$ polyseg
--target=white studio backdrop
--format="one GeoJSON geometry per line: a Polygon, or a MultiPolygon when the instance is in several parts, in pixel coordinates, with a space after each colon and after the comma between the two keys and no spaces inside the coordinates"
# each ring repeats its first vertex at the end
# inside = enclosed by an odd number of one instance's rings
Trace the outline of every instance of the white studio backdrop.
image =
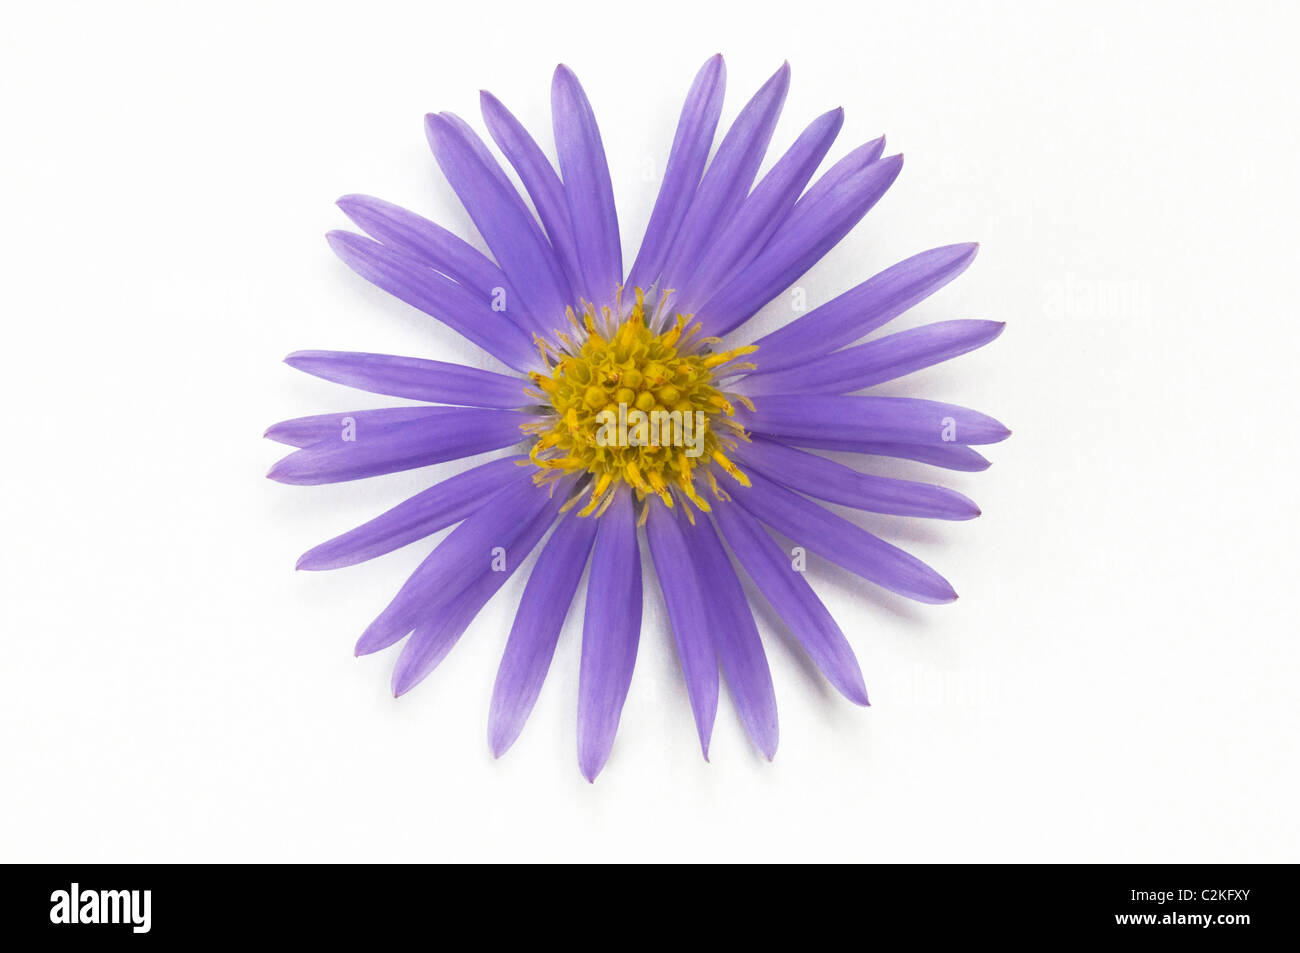
{"type": "MultiPolygon", "coordinates": [[[[1297,10],[1284,4],[694,3],[652,4],[51,4],[11,10],[0,46],[4,182],[4,488],[0,556],[0,861],[451,860],[1263,861],[1297,859],[1295,357],[1297,10]],[[353,276],[328,250],[322,233],[347,224],[333,199],[368,192],[426,214],[478,241],[424,144],[422,115],[450,108],[478,126],[477,90],[493,90],[549,146],[549,79],[557,61],[578,72],[603,127],[629,263],[651,207],[683,94],[700,63],[720,50],[729,64],[724,123],[785,58],[794,74],[774,153],[823,110],[842,104],[847,120],[830,160],[883,131],[907,160],[899,181],[850,237],[801,282],[814,305],[918,250],[965,240],[983,243],[972,269],[890,328],[961,317],[1006,320],[1007,332],[990,347],[887,389],[976,407],[1013,428],[985,474],[954,474],[896,462],[876,471],[943,482],[975,498],[985,515],[955,525],[866,516],[864,522],[936,566],[962,594],[950,607],[912,606],[814,558],[809,576],[859,652],[874,707],[856,709],[816,676],[766,610],[758,612],[780,703],[781,745],[771,765],[754,753],[724,695],[709,764],[703,763],[652,577],[638,665],[613,757],[593,787],[577,771],[574,728],[581,601],[572,608],[546,688],[518,744],[498,763],[486,749],[486,719],[493,678],[525,574],[515,576],[426,683],[396,702],[387,691],[394,652],[354,660],[352,643],[427,550],[427,542],[338,573],[294,573],[296,555],[460,468],[456,464],[330,487],[281,487],[262,478],[282,449],[259,438],[268,423],[295,416],[395,403],[308,378],[279,362],[301,347],[375,351],[480,363],[486,360],[444,328],[353,276]]],[[[753,326],[768,329],[788,317],[778,301],[753,326]]]]}

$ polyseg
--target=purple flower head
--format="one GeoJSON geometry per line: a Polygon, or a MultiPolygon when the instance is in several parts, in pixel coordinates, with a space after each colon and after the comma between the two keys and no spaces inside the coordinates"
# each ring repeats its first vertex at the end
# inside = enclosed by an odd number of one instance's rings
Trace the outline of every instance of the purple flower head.
{"type": "Polygon", "coordinates": [[[943,246],[911,256],[758,340],[726,348],[720,342],[810,269],[879,201],[902,169],[902,155],[884,156],[884,138],[865,143],[816,176],[843,123],[841,109],[816,117],[762,178],[757,177],[789,87],[784,64],[745,105],[709,161],[722,104],[726,70],[717,55],[704,64],[687,94],[656,201],[636,259],[625,270],[610,175],[596,119],[576,75],[563,65],[554,72],[552,103],[557,170],[518,120],[488,92],[481,97],[484,126],[525,187],[530,208],[482,138],[450,112],[425,117],[432,153],[490,251],[490,256],[429,220],[374,198],[350,194],[338,204],[364,234],[333,231],[329,245],[359,275],[457,331],[500,362],[497,371],[381,354],[300,350],[285,360],[300,370],[350,387],[430,404],[302,418],[275,424],[266,436],[295,448],[268,476],[294,485],[340,482],[504,450],[301,556],[298,568],[316,570],[352,565],[455,527],[428,555],[356,643],[360,655],[403,642],[393,675],[393,692],[403,695],[429,674],[518,565],[540,547],[510,632],[491,701],[488,736],[497,757],[517,739],[546,677],[564,621],[584,574],[588,577],[579,679],[578,754],[582,773],[594,780],[610,754],[635,665],[642,617],[642,531],[663,599],[705,757],[724,679],[754,746],[771,759],[779,738],[772,679],[740,574],[742,570],[831,684],[856,704],[868,704],[862,672],[845,635],[772,531],[888,590],[927,604],[956,599],[950,583],[918,559],[824,507],[815,500],[881,513],[959,521],[980,515],[975,503],[951,489],[860,472],[817,453],[826,450],[904,458],[956,470],[981,470],[989,464],[973,447],[1003,440],[1010,432],[993,418],[955,405],[859,392],[983,346],[1001,333],[1000,322],[951,320],[856,343],[959,275],[975,257],[975,244],[943,246]]]}

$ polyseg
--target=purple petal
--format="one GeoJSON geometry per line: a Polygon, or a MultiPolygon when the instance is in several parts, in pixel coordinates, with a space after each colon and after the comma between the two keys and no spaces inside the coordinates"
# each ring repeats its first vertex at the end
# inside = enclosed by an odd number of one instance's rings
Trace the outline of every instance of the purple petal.
{"type": "Polygon", "coordinates": [[[674,513],[656,500],[648,499],[649,512],[646,524],[646,534],[653,562],[665,602],[704,757],[708,761],[708,749],[718,704],[718,660],[706,613],[698,577],[684,536],[674,513]]]}
{"type": "Polygon", "coordinates": [[[572,300],[563,272],[539,225],[484,144],[461,119],[450,114],[426,115],[426,130],[429,142],[440,167],[499,264],[516,289],[526,289],[528,309],[541,319],[563,313],[572,300]]]}
{"type": "MultiPolygon", "coordinates": [[[[885,137],[881,136],[860,145],[834,164],[797,202],[794,210],[796,217],[812,213],[816,207],[833,201],[838,197],[847,197],[856,194],[856,189],[849,187],[861,180],[862,175],[880,162],[885,146],[885,137]]],[[[902,154],[890,157],[888,161],[896,161],[901,168],[902,154]]]]}
{"type": "Polygon", "coordinates": [[[609,171],[598,127],[590,104],[577,78],[567,66],[561,65],[555,69],[552,86],[552,111],[556,147],[577,248],[585,282],[585,299],[599,305],[612,303],[623,278],[620,237],[609,171]]]}
{"type": "Polygon", "coordinates": [[[441,606],[461,592],[490,565],[495,549],[502,548],[508,554],[533,518],[547,507],[553,499],[547,488],[534,486],[531,473],[522,473],[493,494],[482,497],[482,505],[438,544],[406,581],[390,603],[361,636],[356,647],[356,655],[368,654],[388,646],[402,638],[419,622],[433,618],[441,606]]]}
{"type": "Polygon", "coordinates": [[[523,593],[496,678],[489,717],[489,744],[494,757],[500,757],[517,739],[537,699],[551,663],[560,632],[586,565],[599,523],[599,519],[570,516],[563,518],[540,555],[523,593]]]}
{"type": "Polygon", "coordinates": [[[832,144],[843,124],[843,109],[835,109],[815,119],[764,177],[741,205],[737,214],[727,222],[682,290],[676,304],[678,311],[690,313],[753,260],[777,228],[786,218],[832,144]]]}
{"type": "Polygon", "coordinates": [[[705,518],[697,518],[694,526],[682,525],[697,577],[707,584],[709,596],[705,601],[708,621],[713,632],[721,665],[741,720],[755,746],[770,760],[775,756],[779,734],[775,694],[767,659],[742,587],[727,555],[711,523],[705,518]]]}
{"type": "Polygon", "coordinates": [[[347,195],[336,203],[352,221],[381,243],[408,253],[474,292],[484,302],[493,303],[500,300],[504,291],[504,314],[520,327],[533,327],[533,319],[522,297],[515,290],[499,267],[480,251],[453,233],[431,221],[398,206],[364,195],[347,195]]]}
{"type": "Polygon", "coordinates": [[[353,233],[334,231],[326,235],[332,249],[357,274],[406,303],[441,321],[507,365],[517,370],[524,370],[537,364],[538,356],[530,338],[517,326],[491,310],[491,305],[476,293],[442,275],[414,256],[353,233]]]}
{"type": "Polygon", "coordinates": [[[700,184],[681,227],[674,239],[661,274],[661,285],[668,288],[678,287],[688,278],[715,235],[735,213],[749,191],[767,148],[788,91],[790,70],[787,62],[766,82],[742,110],[721,143],[700,184]]]}
{"type": "Polygon", "coordinates": [[[936,445],[909,444],[807,437],[795,439],[772,438],[778,442],[813,449],[854,453],[910,460],[957,471],[978,472],[985,470],[992,464],[978,452],[963,444],[955,443],[936,445]]]}
{"type": "Polygon", "coordinates": [[[429,402],[485,408],[514,409],[534,402],[524,394],[525,380],[467,366],[415,358],[371,353],[305,350],[292,353],[284,361],[290,366],[326,380],[374,393],[429,402]]]}
{"type": "Polygon", "coordinates": [[[464,519],[482,506],[485,499],[520,473],[519,462],[527,459],[520,454],[491,461],[465,471],[419,493],[364,524],[315,547],[299,558],[296,568],[300,570],[328,570],[357,564],[387,553],[432,534],[464,519]]]}
{"type": "Polygon", "coordinates": [[[936,323],[894,334],[822,357],[810,366],[748,376],[738,388],[749,395],[788,393],[848,393],[876,385],[951,359],[974,350],[995,339],[1005,327],[1005,323],[979,320],[956,320],[936,323]]]}
{"type": "Polygon", "coordinates": [[[612,747],[636,660],[642,611],[641,569],[631,492],[620,488],[609,508],[600,518],[588,583],[579,679],[578,758],[583,775],[592,782],[603,767],[612,747]]]}
{"type": "Polygon", "coordinates": [[[877,329],[944,286],[963,272],[973,260],[978,250],[978,244],[970,243],[946,246],[925,251],[894,265],[832,300],[758,340],[759,350],[752,359],[763,373],[801,366],[819,356],[833,352],[877,329]]]}
{"type": "Polygon", "coordinates": [[[435,668],[455,644],[482,608],[522,563],[555,520],[567,494],[557,492],[513,540],[502,556],[502,569],[482,562],[479,574],[462,591],[444,603],[436,613],[426,613],[403,648],[392,673],[392,691],[395,696],[400,696],[411,690],[435,668]]]}
{"type": "Polygon", "coordinates": [[[531,415],[507,411],[454,407],[432,407],[420,418],[400,423],[366,427],[359,418],[351,431],[340,428],[329,437],[298,450],[277,462],[267,474],[270,479],[287,484],[308,485],[342,482],[426,466],[503,448],[520,442],[524,438],[519,426],[538,419],[531,415]]]}
{"type": "Polygon", "coordinates": [[[792,448],[775,441],[758,438],[751,443],[738,446],[733,455],[748,469],[756,470],[776,482],[796,491],[828,501],[872,512],[953,520],[967,520],[980,515],[979,508],[964,495],[940,486],[864,474],[828,459],[792,448]]]}
{"type": "Polygon", "coordinates": [[[809,500],[755,473],[751,473],[752,488],[742,488],[736,483],[732,494],[735,502],[773,529],[813,552],[895,593],[925,603],[943,603],[955,600],[957,595],[948,582],[918,559],[809,500]]]}
{"type": "Polygon", "coordinates": [[[864,706],[869,703],[860,668],[850,645],[832,616],[772,537],[751,517],[735,504],[723,503],[714,508],[714,517],[733,552],[775,612],[781,617],[810,658],[831,684],[851,701],[864,706]]]}
{"type": "MultiPolygon", "coordinates": [[[[571,288],[582,288],[583,277],[566,196],[559,176],[535,140],[511,112],[490,93],[482,91],[480,95],[481,110],[489,132],[518,174],[536,209],[571,288]]],[[[564,316],[558,313],[551,321],[558,327],[564,316]]],[[[548,333],[556,328],[545,328],[548,333]]]]}
{"type": "Polygon", "coordinates": [[[443,603],[437,616],[419,625],[404,645],[392,672],[390,689],[395,697],[399,697],[413,688],[434,669],[451,650],[472,621],[501,584],[497,579],[505,573],[488,573],[480,576],[466,589],[443,603]]]}
{"type": "Polygon", "coordinates": [[[264,432],[264,437],[286,445],[303,448],[327,439],[341,439],[349,427],[358,433],[363,429],[367,432],[397,424],[420,420],[433,420],[446,412],[447,408],[420,406],[409,406],[315,415],[283,421],[272,425],[264,432]]]}
{"type": "Polygon", "coordinates": [[[725,84],[725,67],[721,53],[709,59],[699,71],[687,95],[676,130],[659,193],[637,256],[627,282],[629,288],[649,289],[658,279],[668,251],[688,211],[701,177],[720,115],[725,84]]]}
{"type": "Polygon", "coordinates": [[[855,440],[932,445],[951,443],[978,445],[999,442],[1010,435],[1010,430],[991,417],[956,405],[916,398],[806,394],[765,395],[756,401],[757,410],[738,409],[735,419],[749,430],[782,438],[784,442],[797,444],[806,437],[851,441],[855,440]]]}
{"type": "Polygon", "coordinates": [[[847,234],[876,203],[895,180],[902,167],[901,154],[864,164],[874,144],[869,143],[837,164],[797,203],[793,211],[750,265],[698,309],[697,316],[709,334],[722,335],[739,326],[775,296],[802,276],[847,234]]]}

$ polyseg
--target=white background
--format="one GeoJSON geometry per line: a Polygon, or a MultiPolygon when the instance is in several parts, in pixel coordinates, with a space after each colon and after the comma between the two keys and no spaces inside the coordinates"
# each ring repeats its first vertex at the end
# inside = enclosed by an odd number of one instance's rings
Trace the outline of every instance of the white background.
{"type": "MultiPolygon", "coordinates": [[[[0,48],[3,136],[3,545],[0,549],[0,859],[44,861],[552,859],[1210,861],[1297,860],[1296,392],[1296,8],[1280,5],[658,3],[454,3],[22,5],[8,11],[0,48]],[[709,765],[702,761],[653,582],[634,681],[611,762],[593,787],[577,771],[574,727],[580,604],[573,609],[542,697],[515,749],[494,762],[484,740],[492,680],[524,576],[515,576],[426,683],[397,702],[387,692],[393,652],[356,661],[351,645],[427,549],[426,543],[335,574],[294,573],[297,554],[391,505],[459,465],[328,487],[281,487],[262,478],[282,450],[259,437],[268,423],[295,415],[393,404],[303,376],[278,363],[292,349],[339,348],[478,361],[448,330],[358,280],[327,250],[322,233],[346,222],[331,202],[346,192],[374,193],[473,234],[426,148],[422,114],[450,108],[478,124],[477,89],[492,88],[549,146],[548,79],[559,60],[578,71],[603,126],[630,263],[690,77],[717,50],[729,60],[725,120],[786,57],[793,85],[773,148],[784,148],[813,115],[842,104],[848,117],[831,159],[881,132],[908,158],[900,180],[861,226],[802,282],[814,305],[917,250],[958,241],[983,242],[972,270],[893,326],[969,316],[1009,322],[995,345],[889,389],[977,406],[1014,429],[982,475],[889,463],[881,471],[948,482],[982,504],[982,519],[956,524],[862,517],[941,569],[963,596],[951,607],[911,606],[815,559],[809,575],[859,651],[874,707],[862,711],[832,693],[761,610],[780,705],[782,745],[771,765],[753,752],[724,696],[709,765]]],[[[785,318],[778,302],[755,327],[785,318]]]]}

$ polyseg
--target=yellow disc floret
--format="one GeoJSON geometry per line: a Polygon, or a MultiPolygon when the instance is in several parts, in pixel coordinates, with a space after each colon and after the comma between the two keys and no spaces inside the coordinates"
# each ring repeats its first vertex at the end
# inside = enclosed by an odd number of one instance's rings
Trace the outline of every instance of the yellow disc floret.
{"type": "MultiPolygon", "coordinates": [[[[658,313],[647,321],[644,295],[638,288],[634,309],[620,324],[606,308],[600,316],[588,306],[581,321],[570,311],[571,332],[556,335],[561,343],[538,342],[547,370],[529,375],[551,414],[526,428],[535,438],[529,459],[546,474],[590,474],[582,495],[591,494],[579,516],[603,512],[620,484],[628,484],[641,500],[653,495],[672,508],[676,494],[707,512],[710,506],[695,489],[700,476],[722,496],[711,467],[717,467],[745,485],[749,481],[726,454],[748,435],[734,419],[733,399],[748,404],[740,395],[724,395],[715,382],[719,369],[756,349],[752,346],[721,352],[710,350],[716,339],[697,337],[700,328],[684,315],[662,322],[658,313]],[[657,334],[655,324],[667,327],[657,334]]],[[[733,364],[726,374],[743,368],[733,364]]]]}

